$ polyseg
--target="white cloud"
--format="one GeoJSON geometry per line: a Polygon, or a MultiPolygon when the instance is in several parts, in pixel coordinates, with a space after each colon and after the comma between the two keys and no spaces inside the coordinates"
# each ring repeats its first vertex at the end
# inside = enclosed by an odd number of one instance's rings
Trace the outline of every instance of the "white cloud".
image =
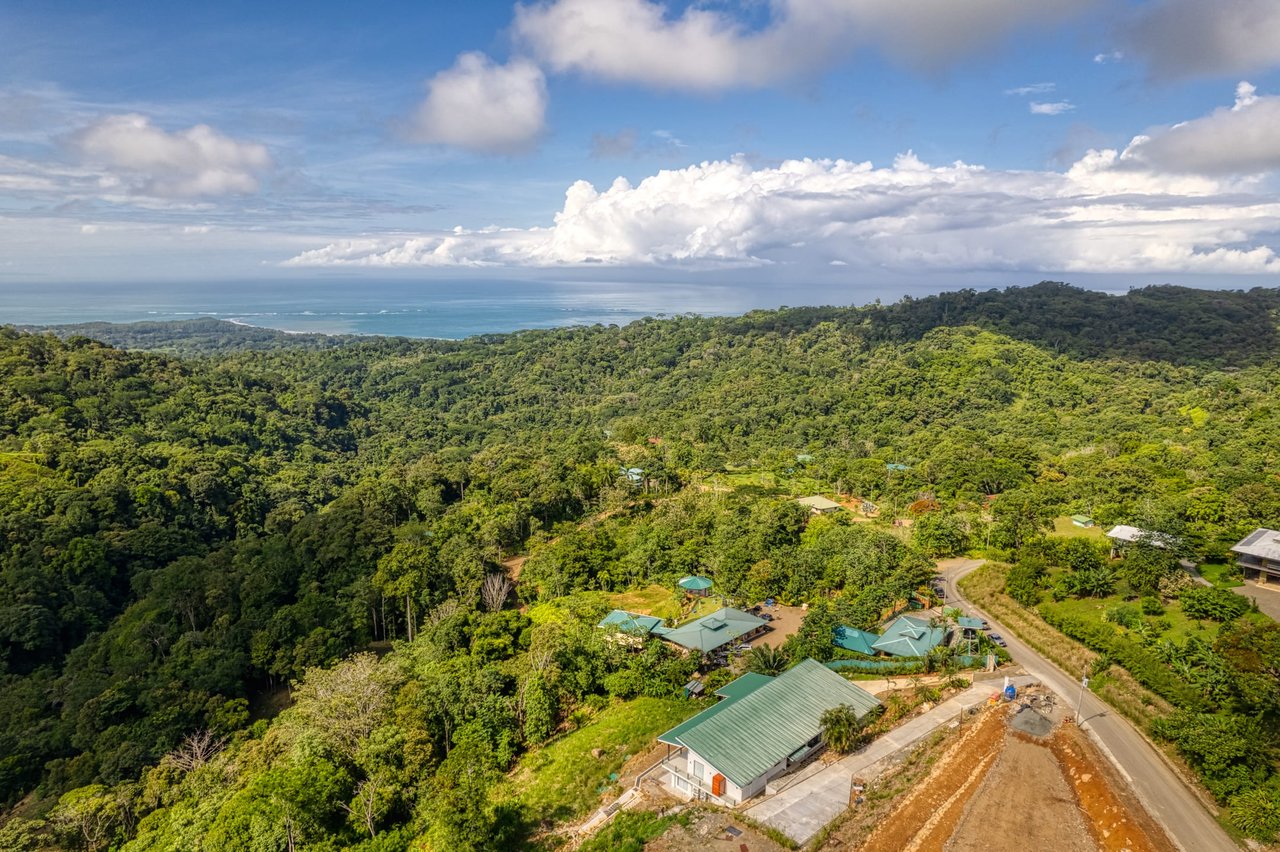
{"type": "Polygon", "coordinates": [[[1119,50],[1112,50],[1112,51],[1095,54],[1092,61],[1096,64],[1108,64],[1121,62],[1125,57],[1124,52],[1119,50]]]}
{"type": "Polygon", "coordinates": [[[454,66],[435,75],[427,84],[427,95],[417,112],[411,132],[416,141],[447,145],[490,153],[513,153],[529,149],[544,130],[547,95],[542,70],[527,60],[515,60],[505,65],[496,64],[481,52],[460,54],[454,66]]]}
{"type": "Polygon", "coordinates": [[[1018,0],[920,0],[907,4],[894,0],[771,0],[769,24],[751,31],[735,16],[694,4],[676,16],[666,4],[652,0],[552,0],[517,7],[515,29],[518,38],[541,60],[557,72],[575,71],[607,80],[706,91],[774,84],[822,67],[860,48],[876,49],[899,61],[935,69],[1029,24],[1057,19],[1078,12],[1093,0],[1040,0],[1034,4],[1018,0]]]}
{"type": "Polygon", "coordinates": [[[256,193],[260,186],[260,176],[272,167],[272,159],[264,145],[235,140],[203,124],[172,133],[154,126],[146,116],[136,114],[106,116],[73,135],[73,143],[88,165],[101,167],[104,171],[100,181],[103,189],[160,198],[184,198],[256,193]]]}
{"type": "Polygon", "coordinates": [[[1280,96],[1259,96],[1251,83],[1242,82],[1237,86],[1235,105],[1218,109],[1206,116],[1171,126],[1153,129],[1134,139],[1121,155],[1121,161],[1129,166],[1178,173],[1209,175],[1254,175],[1280,169],[1280,96]]]}
{"type": "Polygon", "coordinates": [[[1133,51],[1145,59],[1154,75],[1163,78],[1177,78],[1206,74],[1242,74],[1270,69],[1280,64],[1280,4],[1273,0],[1153,0],[1143,7],[1126,32],[1133,51]]]}
{"type": "Polygon", "coordinates": [[[1065,101],[1058,102],[1030,102],[1029,107],[1030,114],[1043,115],[1055,116],[1075,109],[1075,105],[1065,101]]]}
{"type": "Polygon", "coordinates": [[[963,163],[932,167],[905,153],[886,169],[849,161],[797,160],[755,169],[743,157],[659,172],[634,186],[621,177],[602,192],[583,180],[571,186],[551,228],[463,230],[412,237],[372,237],[333,243],[295,256],[287,266],[429,267],[476,266],[674,265],[694,268],[769,264],[848,265],[851,270],[930,271],[1280,273],[1280,260],[1268,242],[1280,228],[1280,200],[1248,193],[1245,185],[1196,177],[1168,177],[1123,165],[1116,151],[1092,152],[1066,172],[995,171],[963,163]]]}
{"type": "Polygon", "coordinates": [[[1016,96],[1026,96],[1034,94],[1044,94],[1056,90],[1056,84],[1051,82],[1041,82],[1004,90],[1004,94],[1016,96]]]}

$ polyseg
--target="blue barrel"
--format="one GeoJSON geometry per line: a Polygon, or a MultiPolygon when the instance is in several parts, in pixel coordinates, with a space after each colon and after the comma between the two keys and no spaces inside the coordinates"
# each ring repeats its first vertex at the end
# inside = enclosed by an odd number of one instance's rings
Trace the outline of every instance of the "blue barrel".
{"type": "Polygon", "coordinates": [[[1008,701],[1012,701],[1015,699],[1017,692],[1016,688],[1012,684],[1005,687],[1003,692],[1004,698],[1008,701]]]}

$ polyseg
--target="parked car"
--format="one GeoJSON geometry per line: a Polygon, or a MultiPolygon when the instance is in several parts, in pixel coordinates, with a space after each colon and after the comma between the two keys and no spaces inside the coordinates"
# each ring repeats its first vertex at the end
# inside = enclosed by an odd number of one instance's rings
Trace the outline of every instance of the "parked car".
{"type": "Polygon", "coordinates": [[[744,642],[738,644],[734,646],[734,650],[740,652],[750,651],[752,645],[748,642],[744,642]]]}
{"type": "Polygon", "coordinates": [[[771,614],[767,613],[760,614],[761,619],[765,621],[772,621],[775,617],[771,614]]]}
{"type": "Polygon", "coordinates": [[[992,642],[1001,647],[1007,647],[1006,642],[1000,635],[996,633],[991,633],[987,636],[992,642]]]}

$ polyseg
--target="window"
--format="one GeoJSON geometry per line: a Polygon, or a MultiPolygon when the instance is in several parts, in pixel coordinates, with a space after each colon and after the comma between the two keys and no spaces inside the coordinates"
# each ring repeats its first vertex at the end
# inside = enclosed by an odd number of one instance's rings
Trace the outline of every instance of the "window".
{"type": "Polygon", "coordinates": [[[689,764],[690,774],[697,779],[702,779],[704,772],[704,766],[698,760],[691,760],[689,764]]]}

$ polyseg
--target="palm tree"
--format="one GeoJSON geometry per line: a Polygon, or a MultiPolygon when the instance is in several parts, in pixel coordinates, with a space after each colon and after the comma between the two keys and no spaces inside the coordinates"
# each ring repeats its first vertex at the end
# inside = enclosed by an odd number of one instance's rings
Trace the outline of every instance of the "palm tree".
{"type": "Polygon", "coordinates": [[[879,714],[881,707],[866,713],[859,717],[855,708],[846,704],[825,711],[819,719],[823,738],[828,747],[839,753],[848,753],[858,746],[863,740],[866,729],[879,714]]]}
{"type": "Polygon", "coordinates": [[[820,718],[822,735],[829,748],[840,753],[848,753],[853,749],[859,740],[863,724],[853,707],[849,705],[841,705],[823,712],[820,718]]]}
{"type": "Polygon", "coordinates": [[[951,664],[954,653],[952,647],[941,645],[930,649],[923,659],[924,666],[926,673],[931,673],[945,669],[951,664]]]}
{"type": "Polygon", "coordinates": [[[775,676],[780,674],[788,668],[789,659],[781,649],[763,645],[752,648],[746,666],[747,670],[753,672],[771,676],[775,676]]]}

